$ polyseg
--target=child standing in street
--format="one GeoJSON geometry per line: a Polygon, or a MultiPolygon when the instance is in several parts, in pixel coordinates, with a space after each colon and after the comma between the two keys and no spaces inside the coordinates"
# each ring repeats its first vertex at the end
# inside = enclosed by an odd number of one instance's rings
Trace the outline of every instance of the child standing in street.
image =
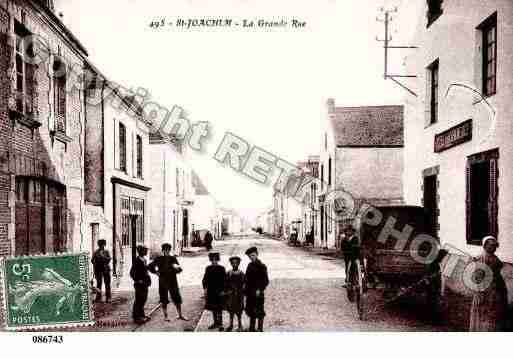
{"type": "Polygon", "coordinates": [[[234,316],[237,315],[238,323],[238,331],[242,332],[243,330],[241,318],[244,307],[244,295],[243,290],[245,278],[245,275],[243,271],[238,268],[241,262],[241,257],[235,256],[229,259],[232,269],[228,271],[226,279],[226,308],[230,316],[230,324],[226,331],[233,331],[233,326],[234,316]]]}
{"type": "Polygon", "coordinates": [[[211,252],[208,256],[211,263],[210,265],[206,267],[204,276],[202,282],[205,293],[206,302],[205,309],[213,312],[213,324],[207,329],[214,329],[218,328],[220,332],[224,330],[222,320],[223,300],[226,272],[224,267],[219,264],[220,258],[219,253],[211,252]]]}

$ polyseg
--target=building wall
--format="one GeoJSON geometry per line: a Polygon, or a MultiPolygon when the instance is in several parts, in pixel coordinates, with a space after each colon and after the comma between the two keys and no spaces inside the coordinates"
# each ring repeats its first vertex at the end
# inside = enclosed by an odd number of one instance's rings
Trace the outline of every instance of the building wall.
{"type": "Polygon", "coordinates": [[[337,148],[336,183],[355,198],[384,199],[393,199],[402,198],[403,153],[403,148],[337,148]]]}
{"type": "MultiPolygon", "coordinates": [[[[83,223],[81,215],[83,210],[83,125],[84,109],[80,91],[73,89],[71,67],[82,69],[85,53],[61,31],[59,26],[54,26],[55,20],[45,12],[41,12],[25,1],[13,1],[1,0],[0,5],[1,50],[0,57],[0,123],[1,130],[0,150],[9,152],[10,165],[8,169],[4,163],[4,170],[0,187],[0,203],[8,199],[8,206],[0,214],[0,253],[5,254],[13,254],[15,241],[14,188],[15,175],[25,175],[29,169],[22,168],[21,163],[29,163],[32,172],[34,167],[45,165],[46,173],[38,179],[55,181],[65,186],[67,208],[64,219],[66,236],[65,241],[66,250],[77,251],[84,249],[83,223]],[[53,55],[41,62],[27,69],[34,72],[34,80],[27,84],[27,90],[33,93],[33,102],[35,118],[42,125],[33,131],[18,121],[11,122],[8,110],[14,108],[13,86],[14,82],[13,72],[14,66],[14,35],[13,31],[14,18],[21,22],[23,13],[25,17],[24,24],[31,33],[40,36],[46,44],[52,54],[58,54],[67,66],[68,91],[66,97],[66,132],[69,142],[62,142],[51,135],[54,126],[52,74],[53,55]],[[7,241],[11,245],[7,252],[7,241]],[[9,228],[5,232],[5,224],[9,228]],[[8,241],[5,237],[7,231],[8,241]]],[[[43,225],[47,242],[45,246],[47,251],[53,251],[53,245],[47,241],[51,240],[51,226],[46,220],[43,225]]],[[[5,152],[0,157],[6,158],[5,152]]]]}
{"type": "MultiPolygon", "coordinates": [[[[408,204],[420,205],[422,197],[422,170],[439,165],[440,169],[439,177],[440,239],[442,243],[448,243],[472,254],[479,253],[480,247],[466,244],[466,184],[465,169],[467,156],[499,147],[499,171],[498,220],[500,248],[497,253],[501,258],[509,261],[513,260],[513,240],[510,235],[513,231],[511,216],[513,212],[512,194],[513,178],[513,147],[510,140],[513,134],[511,94],[513,90],[513,2],[506,0],[485,1],[473,0],[443,1],[443,14],[427,29],[425,21],[420,21],[412,40],[413,44],[420,47],[407,57],[407,72],[417,74],[419,78],[408,81],[408,86],[418,93],[419,97],[406,97],[405,116],[405,151],[404,194],[408,204]],[[461,83],[481,91],[481,32],[475,28],[496,10],[498,14],[497,45],[497,94],[486,99],[496,111],[495,131],[490,124],[489,112],[483,102],[477,102],[478,97],[469,90],[454,88],[445,96],[451,83],[461,83]],[[473,119],[472,140],[437,154],[433,150],[434,136],[468,119],[473,119]],[[427,66],[438,58],[439,62],[439,122],[433,125],[426,126],[427,82],[427,66]]],[[[425,20],[425,6],[419,6],[419,19],[425,20]]]]}
{"type": "Polygon", "coordinates": [[[180,155],[168,144],[151,144],[149,147],[149,153],[150,165],[152,169],[151,174],[151,183],[152,189],[150,193],[152,206],[151,211],[151,247],[153,252],[160,252],[160,246],[164,243],[170,243],[173,247],[173,251],[178,254],[180,251],[182,238],[181,234],[182,226],[181,206],[179,204],[179,195],[183,186],[182,179],[180,172],[183,168],[183,163],[180,159],[180,155]]]}

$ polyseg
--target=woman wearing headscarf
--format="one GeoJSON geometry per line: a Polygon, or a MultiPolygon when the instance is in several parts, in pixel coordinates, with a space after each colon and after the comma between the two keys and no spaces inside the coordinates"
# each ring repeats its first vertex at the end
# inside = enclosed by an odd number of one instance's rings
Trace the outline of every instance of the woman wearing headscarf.
{"type": "MultiPolygon", "coordinates": [[[[497,239],[492,236],[488,236],[483,239],[483,253],[474,260],[487,266],[491,271],[485,270],[491,276],[489,285],[474,293],[472,304],[469,331],[502,331],[507,307],[507,289],[501,271],[503,264],[495,254],[496,250],[499,246],[497,239]]],[[[486,281],[485,274],[482,279],[486,281]]]]}

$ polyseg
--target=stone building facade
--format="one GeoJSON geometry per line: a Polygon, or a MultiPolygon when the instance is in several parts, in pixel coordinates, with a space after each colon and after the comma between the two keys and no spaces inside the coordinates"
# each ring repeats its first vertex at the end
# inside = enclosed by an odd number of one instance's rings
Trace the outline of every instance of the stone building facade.
{"type": "Polygon", "coordinates": [[[455,1],[415,1],[419,23],[409,41],[420,48],[409,53],[406,62],[406,72],[419,76],[405,82],[419,97],[409,96],[405,98],[405,157],[404,190],[406,203],[426,206],[432,214],[432,221],[442,245],[448,244],[471,255],[479,253],[484,235],[496,235],[501,243],[497,253],[505,261],[513,261],[513,222],[511,218],[513,211],[513,147],[511,140],[513,134],[511,96],[513,89],[513,2],[506,0],[481,1],[477,0],[455,1]]]}
{"type": "Polygon", "coordinates": [[[393,106],[336,107],[333,98],[327,102],[327,120],[320,160],[320,189],[318,193],[319,203],[319,216],[318,220],[319,238],[315,245],[330,248],[337,247],[339,235],[343,226],[352,220],[354,212],[343,216],[338,211],[339,207],[347,205],[356,209],[364,202],[372,205],[397,204],[403,203],[402,182],[403,170],[403,106],[393,106]],[[344,196],[337,191],[342,191],[350,195],[352,203],[334,203],[339,199],[344,200],[344,196]]]}
{"type": "Polygon", "coordinates": [[[125,94],[103,76],[95,67],[88,63],[85,69],[87,87],[85,91],[86,114],[85,129],[85,153],[84,164],[85,200],[84,233],[88,248],[92,253],[96,248],[97,239],[106,239],[107,247],[113,255],[112,268],[118,278],[127,278],[132,261],[136,254],[136,245],[145,245],[150,248],[151,204],[150,192],[151,188],[151,175],[149,141],[150,127],[144,120],[141,106],[135,102],[134,97],[125,94]]]}
{"type": "Polygon", "coordinates": [[[82,94],[76,87],[87,53],[85,49],[54,13],[53,1],[0,0],[0,241],[0,255],[15,255],[87,250],[84,243],[82,215],[83,209],[84,108],[82,94]]]}

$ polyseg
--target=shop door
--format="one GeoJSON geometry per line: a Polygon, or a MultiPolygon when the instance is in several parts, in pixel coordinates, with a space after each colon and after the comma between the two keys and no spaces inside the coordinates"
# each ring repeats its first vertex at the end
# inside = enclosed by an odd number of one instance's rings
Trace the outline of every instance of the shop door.
{"type": "Polygon", "coordinates": [[[437,237],[438,231],[438,215],[437,184],[437,175],[432,175],[430,176],[424,177],[424,181],[423,185],[424,191],[424,207],[427,211],[428,219],[427,229],[431,235],[437,237]]]}
{"type": "Polygon", "coordinates": [[[126,269],[128,270],[137,255],[136,250],[136,246],[144,244],[144,200],[127,197],[121,197],[121,237],[122,255],[123,261],[126,265],[126,269]]]}
{"type": "Polygon", "coordinates": [[[39,180],[21,177],[17,177],[16,180],[15,227],[15,255],[22,255],[40,254],[45,253],[45,246],[43,232],[43,208],[42,204],[43,194],[43,185],[39,180]]]}
{"type": "Polygon", "coordinates": [[[183,243],[183,247],[187,247],[189,246],[188,239],[189,226],[188,215],[188,211],[189,210],[185,209],[183,211],[183,223],[182,227],[183,243]]]}
{"type": "Polygon", "coordinates": [[[48,218],[52,226],[51,234],[52,236],[51,240],[53,245],[53,250],[56,252],[63,252],[66,250],[64,218],[65,213],[64,208],[65,208],[64,197],[64,189],[54,185],[48,187],[48,218]]]}

